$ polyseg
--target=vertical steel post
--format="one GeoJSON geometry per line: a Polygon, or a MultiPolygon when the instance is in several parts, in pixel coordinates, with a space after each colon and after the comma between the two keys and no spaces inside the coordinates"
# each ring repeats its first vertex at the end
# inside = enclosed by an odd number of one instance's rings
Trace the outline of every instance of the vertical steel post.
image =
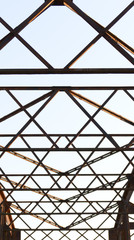
{"type": "Polygon", "coordinates": [[[121,240],[130,240],[130,227],[128,213],[128,205],[127,207],[124,203],[123,205],[123,213],[124,211],[123,218],[123,229],[122,234],[123,236],[121,240]]]}
{"type": "Polygon", "coordinates": [[[5,240],[4,237],[4,227],[6,223],[5,216],[1,214],[5,212],[5,208],[3,204],[0,206],[0,240],[5,240]]]}
{"type": "Polygon", "coordinates": [[[12,240],[21,240],[21,233],[19,229],[14,229],[16,230],[12,232],[12,240]]]}
{"type": "Polygon", "coordinates": [[[117,235],[118,237],[117,233],[117,229],[110,229],[109,232],[109,240],[118,240],[117,235]]]}
{"type": "Polygon", "coordinates": [[[1,215],[2,211],[2,206],[0,206],[0,240],[3,240],[3,215],[1,215]]]}

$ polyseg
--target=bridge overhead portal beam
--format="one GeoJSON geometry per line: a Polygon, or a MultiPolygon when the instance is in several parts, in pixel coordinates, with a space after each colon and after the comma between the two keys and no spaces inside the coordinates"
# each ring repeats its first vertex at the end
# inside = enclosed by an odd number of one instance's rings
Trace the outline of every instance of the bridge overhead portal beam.
{"type": "MultiPolygon", "coordinates": [[[[55,0],[53,4],[55,6],[64,6],[64,0],[55,0]]],[[[44,1],[46,2],[47,0],[44,1]]],[[[72,2],[73,0],[70,1],[72,2]]]]}

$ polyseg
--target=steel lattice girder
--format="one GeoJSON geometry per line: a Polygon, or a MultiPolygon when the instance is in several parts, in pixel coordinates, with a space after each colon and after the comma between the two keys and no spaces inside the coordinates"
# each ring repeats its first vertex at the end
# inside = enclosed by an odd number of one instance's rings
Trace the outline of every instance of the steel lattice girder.
{"type": "MultiPolygon", "coordinates": [[[[0,123],[1,130],[0,137],[0,148],[1,164],[0,168],[1,224],[1,240],[5,239],[4,233],[11,233],[10,238],[19,240],[21,230],[23,239],[88,239],[92,240],[99,239],[133,239],[133,231],[134,227],[133,220],[134,209],[133,204],[133,188],[134,134],[133,130],[134,122],[132,111],[134,99],[134,86],[126,86],[78,86],[46,86],[46,84],[39,86],[10,86],[1,84],[0,88],[1,92],[1,102],[6,102],[6,109],[2,105],[0,123]]],[[[13,29],[1,16],[0,23],[10,32],[0,40],[0,49],[3,51],[15,37],[23,45],[43,64],[45,68],[0,68],[0,77],[7,76],[44,75],[65,75],[69,76],[74,74],[89,75],[115,74],[128,76],[134,73],[133,65],[134,61],[132,55],[134,51],[132,47],[114,34],[109,30],[132,9],[134,3],[131,2],[105,27],[83,12],[74,1],[68,0],[61,1],[47,0],[21,23],[13,29]],[[97,35],[62,68],[55,68],[22,37],[21,31],[41,16],[52,6],[61,4],[72,10],[97,32],[97,35]],[[105,39],[132,67],[118,68],[72,68],[73,64],[88,50],[102,38],[105,39]]]]}
{"type": "MultiPolygon", "coordinates": [[[[119,133],[113,134],[107,134],[105,130],[100,127],[99,122],[95,122],[95,116],[101,112],[112,117],[116,123],[122,122],[133,127],[133,121],[130,120],[105,107],[105,104],[111,101],[118,92],[124,92],[129,99],[133,102],[131,94],[128,94],[129,91],[134,92],[134,87],[114,87],[78,87],[40,87],[41,92],[41,96],[22,106],[19,100],[15,96],[17,92],[28,92],[28,96],[32,93],[40,90],[30,87],[4,87],[0,90],[7,93],[14,101],[18,103],[19,108],[4,116],[0,121],[4,122],[13,117],[14,119],[22,112],[29,116],[29,120],[22,127],[17,134],[12,134],[6,133],[0,135],[1,140],[7,139],[11,139],[4,148],[1,144],[1,155],[3,159],[6,151],[10,157],[11,155],[20,162],[19,165],[23,162],[24,169],[28,169],[28,173],[20,173],[16,162],[16,173],[9,174],[5,173],[5,169],[1,170],[1,177],[2,191],[4,190],[6,196],[5,200],[10,198],[10,212],[5,215],[12,215],[14,223],[21,217],[26,226],[27,222],[23,217],[30,216],[41,220],[41,225],[48,224],[53,226],[52,230],[59,231],[64,235],[65,230],[67,235],[72,230],[82,234],[82,229],[87,233],[92,230],[100,234],[97,230],[105,231],[109,229],[104,227],[94,228],[90,224],[90,219],[96,219],[100,216],[106,216],[104,222],[110,219],[116,223],[116,215],[119,219],[124,214],[124,210],[119,210],[119,202],[125,201],[129,201],[133,191],[133,178],[133,133],[123,134],[119,133]],[[92,116],[88,115],[89,119],[80,129],[77,134],[47,134],[45,130],[38,121],[34,118],[38,112],[44,112],[46,105],[53,95],[53,100],[59,95],[67,95],[72,101],[75,99],[75,104],[83,114],[89,114],[83,106],[85,102],[96,109],[92,116]],[[55,167],[46,165],[47,159],[53,151],[59,151],[58,157],[65,152],[64,157],[68,163],[66,156],[68,151],[75,151],[78,156],[78,162],[81,157],[81,164],[67,170],[63,171],[60,163],[58,159],[56,165],[60,164],[60,169],[56,169],[55,167]],[[106,89],[109,93],[103,104],[99,104],[84,96],[86,91],[91,92],[96,90],[102,95],[106,89]],[[102,163],[109,160],[110,169],[111,173],[101,173],[95,172],[95,167],[100,162],[102,163]],[[60,220],[55,220],[56,216],[67,216],[74,219],[69,226],[60,226],[58,222],[60,220]],[[31,119],[43,133],[22,133],[31,122],[31,119]],[[119,166],[124,158],[126,162],[120,173],[115,172],[115,168],[112,169],[113,156],[116,161],[120,155],[119,166]],[[82,133],[83,129],[87,127],[92,121],[100,131],[100,133],[82,133]],[[32,117],[28,111],[30,107],[34,106],[39,102],[43,104],[35,113],[32,117]],[[112,199],[106,200],[99,197],[102,191],[108,192],[112,192],[112,199]],[[19,144],[15,142],[19,137],[24,143],[26,148],[20,148],[19,144]],[[106,141],[106,148],[100,146],[107,140],[114,146],[107,147],[106,141]],[[128,139],[125,144],[119,147],[121,138],[128,139]],[[32,143],[29,139],[33,139],[33,142],[39,143],[39,147],[33,148],[32,143]],[[44,141],[45,146],[52,144],[50,147],[40,148],[40,143],[44,141]],[[23,153],[29,151],[34,154],[32,158],[23,153]],[[22,191],[24,200],[17,200],[20,193],[22,191]],[[88,142],[89,147],[81,148],[81,144],[85,144],[88,142]],[[131,172],[126,174],[126,168],[132,168],[131,172]],[[27,192],[32,192],[32,200],[28,196],[27,192]],[[50,204],[54,208],[51,213],[49,209],[50,204]],[[43,154],[43,158],[38,156],[38,151],[43,154]],[[60,147],[66,139],[65,147],[60,147]],[[78,229],[72,228],[76,226],[82,226],[78,229]],[[128,150],[132,155],[131,157],[127,154],[128,150]],[[94,193],[98,198],[96,201],[94,198],[94,193]],[[83,223],[86,223],[86,227],[83,228],[83,223]],[[10,147],[13,141],[14,147],[10,147]],[[39,200],[35,197],[39,194],[39,200]],[[84,209],[79,211],[80,206],[84,209]],[[16,192],[16,199],[13,197],[16,192]],[[90,149],[90,144],[94,145],[90,149]],[[36,173],[37,168],[40,172],[36,173]],[[76,102],[79,97],[80,101],[76,102]],[[64,197],[67,193],[68,197],[64,197]],[[46,142],[47,138],[50,141],[46,142]],[[44,183],[42,186],[42,179],[44,183]],[[29,169],[29,163],[31,166],[29,169]],[[25,209],[23,206],[25,203],[25,209]]],[[[31,227],[22,230],[35,230],[31,227]]],[[[45,227],[47,233],[50,229],[45,227]]],[[[37,227],[38,232],[41,229],[37,227]]],[[[120,219],[118,223],[120,226],[120,219]]]]}

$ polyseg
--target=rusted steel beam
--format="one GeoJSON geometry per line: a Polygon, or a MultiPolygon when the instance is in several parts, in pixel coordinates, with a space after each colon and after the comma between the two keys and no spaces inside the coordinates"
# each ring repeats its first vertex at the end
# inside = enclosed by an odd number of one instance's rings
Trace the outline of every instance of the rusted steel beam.
{"type": "MultiPolygon", "coordinates": [[[[17,157],[29,162],[33,164],[38,165],[39,163],[39,162],[28,157],[16,152],[12,152],[10,151],[9,153],[17,157]]],[[[51,171],[58,174],[62,174],[62,172],[49,166],[43,164],[38,166],[43,168],[44,167],[50,171],[51,171]]],[[[1,149],[2,148],[4,147],[0,145],[1,149]]]]}
{"type": "Polygon", "coordinates": [[[41,90],[39,91],[51,90],[51,91],[55,90],[60,91],[64,91],[69,90],[67,91],[76,90],[95,90],[99,91],[106,90],[115,90],[120,91],[125,90],[123,91],[128,90],[134,90],[134,86],[51,86],[53,87],[49,86],[0,86],[0,90],[6,91],[7,90],[18,91],[16,90],[26,91],[33,90],[31,91],[36,91],[41,90]]]}
{"type": "MultiPolygon", "coordinates": [[[[7,213],[10,213],[9,206],[8,202],[4,199],[6,198],[3,192],[3,190],[0,186],[0,205],[2,202],[2,207],[1,205],[2,209],[4,206],[5,211],[7,207],[8,208],[7,211],[7,213]]],[[[10,225],[10,229],[11,229],[15,228],[12,217],[11,215],[7,215],[5,219],[5,223],[7,223],[7,225],[10,225]]]]}
{"type": "MultiPolygon", "coordinates": [[[[0,117],[0,122],[4,121],[9,118],[23,111],[25,110],[23,109],[26,109],[32,106],[33,106],[38,103],[46,99],[51,96],[51,95],[53,92],[54,91],[50,91],[50,92],[45,94],[42,96],[30,102],[22,107],[21,107],[14,111],[1,118],[0,117]]],[[[9,91],[8,89],[7,91],[9,91]]]]}
{"type": "MultiPolygon", "coordinates": [[[[127,212],[125,212],[127,213],[123,215],[123,229],[122,234],[123,232],[122,236],[123,234],[123,240],[130,240],[131,239],[130,236],[130,229],[129,218],[127,212]]],[[[125,210],[127,211],[126,207],[125,210]]]]}
{"type": "MultiPolygon", "coordinates": [[[[100,125],[95,119],[95,117],[102,108],[103,107],[104,107],[107,102],[108,101],[110,97],[106,100],[96,112],[91,116],[87,110],[71,95],[69,91],[66,91],[67,94],[79,108],[89,119],[79,131],[77,134],[77,136],[85,129],[90,122],[94,123],[94,124],[104,135],[112,144],[114,146],[117,148],[119,147],[115,140],[110,136],[107,133],[100,125]]],[[[72,142],[73,144],[73,142],[75,139],[76,138],[72,139],[68,145],[65,147],[67,148],[69,147],[72,142]]]]}
{"type": "MultiPolygon", "coordinates": [[[[90,212],[92,211],[88,212],[77,212],[79,211],[75,212],[68,212],[70,213],[66,212],[64,213],[52,212],[54,213],[48,212],[35,212],[34,210],[34,214],[37,215],[45,215],[43,216],[49,215],[47,216],[52,215],[58,215],[62,217],[64,214],[64,216],[71,215],[82,215],[80,214],[85,215],[93,214],[104,215],[102,214],[107,215],[117,215],[117,212],[96,212],[98,211],[94,212],[96,211],[92,212],[94,211],[90,212]]],[[[20,216],[20,213],[18,213],[14,212],[16,213],[11,213],[3,214],[5,213],[1,214],[4,216],[6,215],[11,216],[9,215],[16,216],[16,215],[20,216]]],[[[30,213],[28,213],[22,212],[21,215],[30,215],[30,213]]],[[[11,206],[12,208],[12,205],[11,206]]]]}
{"type": "MultiPolygon", "coordinates": [[[[38,133],[40,134],[36,133],[38,134],[27,133],[23,133],[25,134],[22,134],[18,137],[46,137],[46,135],[42,133],[43,134],[38,133]]],[[[66,134],[62,133],[64,134],[60,133],[60,134],[53,133],[48,135],[51,137],[73,137],[76,135],[74,134],[66,134]]],[[[101,134],[95,134],[93,133],[89,134],[91,133],[88,134],[84,133],[79,135],[80,138],[85,137],[102,137],[105,135],[101,134]]],[[[134,134],[130,133],[131,134],[127,133],[129,134],[109,134],[110,136],[117,137],[133,137],[134,135],[134,134]]],[[[15,134],[0,134],[0,137],[11,137],[15,136],[15,134]]]]}
{"type": "MultiPolygon", "coordinates": [[[[121,206],[119,209],[119,213],[118,212],[117,218],[115,224],[115,228],[118,228],[120,225],[123,219],[123,215],[121,213],[120,215],[120,210],[121,212],[120,208],[123,209],[122,208],[123,204],[125,203],[128,208],[128,210],[130,210],[129,207],[129,205],[130,207],[129,202],[134,190],[134,170],[133,170],[131,175],[128,175],[128,182],[126,186],[126,188],[122,197],[122,202],[120,204],[121,206]]],[[[131,207],[132,209],[132,204],[131,207]]]]}
{"type": "MultiPolygon", "coordinates": [[[[69,229],[69,231],[79,231],[77,232],[81,231],[85,231],[83,230],[88,231],[99,231],[101,230],[104,231],[102,230],[107,231],[111,229],[112,228],[107,228],[103,227],[97,228],[98,227],[94,228],[90,228],[92,229],[86,227],[84,228],[74,228],[70,229],[72,228],[68,229],[70,228],[64,227],[66,228],[62,228],[61,227],[60,232],[65,231],[67,231],[69,229]]],[[[35,229],[33,228],[28,228],[30,229],[26,228],[21,228],[20,231],[35,231],[35,229]]],[[[57,228],[45,228],[45,231],[59,231],[59,229],[57,228]]],[[[44,228],[37,228],[36,231],[44,231],[44,228]]],[[[12,231],[17,231],[15,229],[12,231]]]]}
{"type": "MultiPolygon", "coordinates": [[[[14,141],[27,127],[32,121],[35,121],[35,119],[38,115],[46,106],[53,98],[57,93],[57,91],[54,91],[46,102],[38,109],[34,115],[30,117],[30,118],[26,123],[19,131],[16,135],[16,136],[12,138],[8,144],[6,145],[7,149],[14,141]]],[[[57,146],[54,141],[50,138],[48,134],[43,130],[43,131],[46,135],[52,144],[57,148],[57,146]]],[[[2,157],[5,151],[3,151],[3,153],[1,154],[1,158],[2,157]]],[[[32,150],[30,149],[29,149],[30,151],[32,150]]]]}
{"type": "Polygon", "coordinates": [[[124,151],[134,151],[134,147],[132,148],[117,147],[109,148],[105,147],[107,148],[102,147],[104,148],[96,148],[98,149],[94,148],[30,148],[32,149],[26,148],[19,148],[21,147],[16,148],[10,147],[11,148],[5,147],[4,148],[0,148],[0,152],[21,151],[21,152],[25,151],[27,152],[31,151],[44,152],[49,152],[47,151],[54,152],[56,151],[61,152],[70,152],[83,151],[88,152],[93,151],[100,152],[105,151],[103,152],[108,151],[115,151],[117,152],[122,151],[126,152],[124,151]]]}
{"type": "Polygon", "coordinates": [[[21,209],[17,206],[13,204],[12,205],[13,208],[23,212],[24,213],[32,216],[33,217],[38,219],[51,225],[58,228],[62,227],[57,224],[55,223],[57,222],[53,222],[42,217],[37,215],[34,213],[32,213],[24,209],[23,210],[21,209]]]}
{"type": "MultiPolygon", "coordinates": [[[[51,5],[58,6],[64,6],[63,0],[54,0],[54,3],[51,5]]],[[[44,1],[46,2],[47,0],[44,1]]],[[[74,0],[70,0],[72,1],[74,0]]]]}
{"type": "MultiPolygon", "coordinates": [[[[34,54],[34,56],[35,56],[47,67],[51,69],[52,69],[54,68],[50,65],[51,64],[47,62],[34,48],[18,34],[15,32],[14,32],[14,36],[25,46],[28,50],[34,54]]],[[[8,24],[1,18],[0,17],[0,22],[11,32],[13,32],[14,30],[8,25],[10,24],[8,24]]]]}
{"type": "MultiPolygon", "coordinates": [[[[65,67],[66,68],[70,68],[82,55],[96,43],[102,36],[102,35],[100,32],[90,43],[75,56],[65,67]]],[[[133,3],[130,3],[115,19],[109,24],[108,25],[105,29],[105,32],[109,29],[123,17],[133,6],[133,3]]],[[[133,49],[129,46],[125,44],[126,45],[123,45],[128,51],[133,52],[133,49]]]]}
{"type": "MultiPolygon", "coordinates": [[[[32,191],[30,192],[34,191],[33,192],[44,196],[44,194],[41,188],[37,190],[31,190],[33,189],[23,184],[18,184],[17,182],[10,180],[11,183],[15,186],[19,187],[23,189],[28,189],[32,191]]],[[[63,199],[57,197],[49,194],[46,194],[48,197],[58,201],[62,201],[63,199]]],[[[9,181],[4,177],[0,177],[0,180],[7,182],[9,181]]]]}
{"type": "Polygon", "coordinates": [[[30,23],[34,20],[43,12],[55,1],[53,0],[48,0],[44,3],[37,9],[26,19],[11,32],[8,34],[2,39],[1,38],[0,45],[0,49],[1,49],[7,45],[15,36],[15,34],[20,32],[21,31],[30,23]]]}
{"type": "Polygon", "coordinates": [[[21,75],[19,74],[24,75],[22,74],[26,75],[33,74],[31,75],[38,74],[73,74],[133,74],[134,72],[134,68],[80,68],[72,69],[74,68],[68,69],[61,68],[59,69],[50,69],[41,68],[37,69],[0,69],[0,75],[21,75]]]}
{"type": "MultiPolygon", "coordinates": [[[[98,176],[103,176],[101,177],[105,176],[103,177],[112,176],[116,176],[114,177],[120,176],[120,173],[110,174],[103,173],[99,174],[97,173],[98,176]]],[[[6,174],[7,177],[13,177],[24,176],[28,176],[31,174],[21,174],[17,173],[19,174],[6,174]]],[[[95,176],[95,174],[93,173],[80,173],[79,176],[95,176]]],[[[67,176],[67,175],[69,176],[73,176],[76,174],[69,174],[65,172],[62,172],[58,174],[60,175],[67,176]]],[[[121,175],[124,180],[127,179],[127,175],[126,177],[127,173],[126,175],[125,173],[121,175]]],[[[42,175],[38,174],[33,174],[32,177],[38,176],[38,177],[42,175]]],[[[55,172],[54,174],[50,174],[53,176],[58,176],[55,172]]],[[[44,177],[49,175],[46,173],[43,174],[44,177]]],[[[0,174],[0,178],[4,176],[3,174],[0,174]]],[[[99,201],[102,202],[103,202],[103,200],[99,201]]]]}
{"type": "MultiPolygon", "coordinates": [[[[88,194],[91,191],[103,191],[101,190],[110,191],[112,190],[113,191],[122,190],[120,191],[126,190],[126,187],[112,187],[108,188],[100,186],[101,187],[96,187],[92,188],[94,187],[84,188],[67,188],[69,189],[61,188],[41,188],[42,191],[47,191],[47,190],[51,191],[49,190],[54,191],[72,191],[76,192],[74,191],[78,192],[78,190],[81,191],[85,191],[83,192],[88,194]]],[[[6,188],[6,191],[37,191],[40,189],[38,188],[25,188],[27,189],[19,188],[6,188]]],[[[134,191],[134,188],[131,188],[132,191],[134,191]]],[[[1,188],[0,191],[2,191],[1,188]]]]}
{"type": "Polygon", "coordinates": [[[0,148],[1,153],[2,152],[4,151],[6,152],[15,151],[19,151],[23,152],[24,151],[28,152],[31,151],[44,152],[51,151],[49,152],[53,151],[64,152],[85,151],[85,152],[94,151],[94,150],[98,152],[107,151],[118,151],[116,152],[123,151],[134,151],[134,148],[126,148],[120,147],[106,148],[108,147],[104,148],[105,147],[101,148],[96,148],[98,149],[94,148],[30,148],[32,149],[26,148],[19,148],[21,147],[16,148],[12,148],[4,147],[5,148],[0,148]]]}
{"type": "Polygon", "coordinates": [[[103,37],[121,54],[130,62],[133,64],[134,64],[134,60],[132,56],[125,51],[113,38],[113,36],[111,37],[109,33],[110,32],[106,32],[104,27],[97,22],[82,11],[82,10],[69,0],[64,0],[64,4],[69,8],[70,8],[84,20],[91,26],[99,33],[102,34],[103,37]]]}
{"type": "Polygon", "coordinates": [[[109,240],[118,240],[118,234],[119,234],[117,229],[110,229],[109,232],[109,240]]]}
{"type": "MultiPolygon", "coordinates": [[[[103,106],[101,110],[109,114],[110,114],[115,117],[121,120],[134,126],[134,122],[114,112],[109,109],[108,109],[104,107],[103,106]]],[[[79,94],[74,92],[75,91],[70,91],[71,94],[79,99],[84,101],[89,104],[99,109],[101,106],[101,105],[83,96],[79,94]]]]}
{"type": "Polygon", "coordinates": [[[12,240],[21,240],[21,231],[19,229],[15,229],[15,231],[12,231],[12,240]]]}

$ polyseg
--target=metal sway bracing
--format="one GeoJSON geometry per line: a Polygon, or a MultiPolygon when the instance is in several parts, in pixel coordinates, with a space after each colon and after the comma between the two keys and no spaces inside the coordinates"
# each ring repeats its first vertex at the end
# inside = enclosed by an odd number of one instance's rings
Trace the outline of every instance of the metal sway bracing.
{"type": "Polygon", "coordinates": [[[134,234],[134,100],[133,69],[134,61],[133,56],[134,52],[132,34],[133,13],[134,1],[128,0],[124,3],[120,0],[107,3],[107,1],[67,0],[20,1],[19,6],[17,1],[8,1],[0,3],[1,14],[0,19],[1,34],[0,39],[0,169],[0,240],[118,240],[134,240],[134,234]]]}

